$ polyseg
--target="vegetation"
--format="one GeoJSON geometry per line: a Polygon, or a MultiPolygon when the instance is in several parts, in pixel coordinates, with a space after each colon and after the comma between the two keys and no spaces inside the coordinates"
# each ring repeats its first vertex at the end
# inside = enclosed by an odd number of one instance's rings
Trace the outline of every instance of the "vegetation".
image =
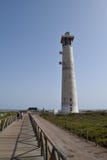
{"type": "Polygon", "coordinates": [[[91,141],[95,142],[95,143],[107,148],[107,113],[103,112],[96,112],[98,113],[93,112],[91,113],[85,113],[73,114],[65,115],[57,114],[59,115],[54,115],[47,113],[42,113],[41,116],[46,119],[50,121],[58,126],[71,132],[79,136],[91,141]]]}
{"type": "Polygon", "coordinates": [[[0,119],[3,119],[7,117],[12,115],[16,115],[16,112],[12,111],[0,111],[0,119]]]}
{"type": "Polygon", "coordinates": [[[17,113],[13,111],[10,112],[10,111],[5,112],[7,111],[0,111],[0,131],[1,131],[9,125],[14,121],[16,120],[16,115],[17,113]]]}

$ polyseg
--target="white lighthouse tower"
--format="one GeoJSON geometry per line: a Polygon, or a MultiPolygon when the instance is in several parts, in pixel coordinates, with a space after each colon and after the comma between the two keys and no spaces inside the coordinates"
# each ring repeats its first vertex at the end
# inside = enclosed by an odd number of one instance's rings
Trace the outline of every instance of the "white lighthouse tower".
{"type": "Polygon", "coordinates": [[[61,101],[62,105],[62,112],[65,113],[76,113],[80,112],[78,110],[78,103],[77,96],[76,83],[74,67],[73,50],[72,44],[74,37],[72,34],[71,36],[69,32],[67,32],[61,37],[62,51],[63,52],[59,52],[62,54],[62,62],[59,63],[62,64],[62,103],[61,101]]]}

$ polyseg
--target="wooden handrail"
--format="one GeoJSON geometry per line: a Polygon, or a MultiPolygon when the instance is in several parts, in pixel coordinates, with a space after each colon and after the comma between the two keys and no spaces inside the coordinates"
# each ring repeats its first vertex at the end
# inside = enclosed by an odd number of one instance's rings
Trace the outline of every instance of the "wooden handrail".
{"type": "Polygon", "coordinates": [[[9,116],[0,120],[0,131],[2,131],[4,129],[17,119],[16,115],[13,115],[9,116]]]}
{"type": "Polygon", "coordinates": [[[41,149],[41,155],[42,155],[44,156],[44,160],[67,160],[67,159],[56,147],[51,141],[41,128],[39,126],[30,113],[29,115],[33,129],[38,142],[38,147],[42,148],[41,149]]]}

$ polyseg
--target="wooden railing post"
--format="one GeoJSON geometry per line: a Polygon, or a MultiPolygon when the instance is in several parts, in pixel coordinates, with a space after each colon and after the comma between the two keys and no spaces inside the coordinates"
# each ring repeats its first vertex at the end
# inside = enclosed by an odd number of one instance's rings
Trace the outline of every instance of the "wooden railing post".
{"type": "Polygon", "coordinates": [[[44,147],[43,142],[42,131],[40,131],[40,141],[41,153],[42,157],[44,154],[44,147]]]}
{"type": "Polygon", "coordinates": [[[45,139],[45,160],[48,160],[48,144],[46,136],[44,139],[45,139]]]}
{"type": "Polygon", "coordinates": [[[50,160],[57,160],[56,157],[55,152],[55,148],[53,147],[51,155],[50,160]]]}

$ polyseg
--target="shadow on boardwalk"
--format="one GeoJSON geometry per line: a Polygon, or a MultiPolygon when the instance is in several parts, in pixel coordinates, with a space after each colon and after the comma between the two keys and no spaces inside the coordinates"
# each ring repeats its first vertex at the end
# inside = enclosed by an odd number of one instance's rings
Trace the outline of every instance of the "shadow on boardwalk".
{"type": "Polygon", "coordinates": [[[20,132],[17,140],[16,144],[11,160],[43,160],[43,158],[40,154],[40,148],[38,148],[37,141],[35,135],[33,131],[33,129],[29,120],[29,117],[27,116],[25,116],[20,132]]]}

